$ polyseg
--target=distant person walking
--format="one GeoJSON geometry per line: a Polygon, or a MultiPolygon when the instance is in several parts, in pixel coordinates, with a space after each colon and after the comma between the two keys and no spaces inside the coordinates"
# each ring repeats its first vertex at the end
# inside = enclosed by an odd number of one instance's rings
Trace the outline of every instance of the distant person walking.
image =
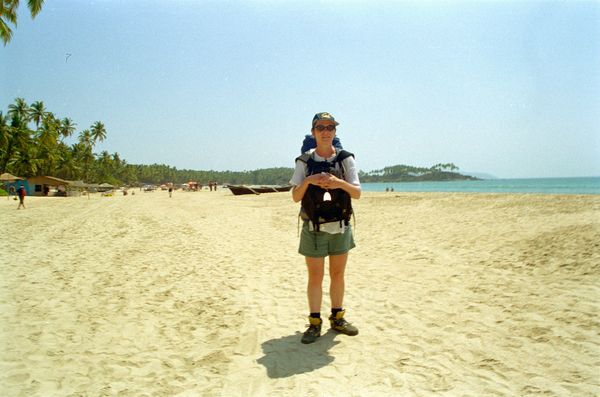
{"type": "Polygon", "coordinates": [[[361,189],[353,154],[335,146],[336,128],[338,124],[330,113],[318,113],[313,117],[311,133],[316,141],[316,150],[305,153],[296,159],[296,167],[290,183],[293,187],[291,196],[295,202],[302,202],[301,216],[304,221],[300,238],[299,253],[305,257],[308,274],[307,294],[309,310],[309,326],[302,336],[301,342],[306,344],[315,342],[321,333],[322,321],[321,317],[322,291],[325,257],[329,258],[331,313],[329,320],[331,328],[337,332],[352,336],[358,334],[358,329],[346,321],[343,305],[345,286],[344,276],[349,252],[355,245],[349,218],[351,214],[350,199],[360,199],[361,189]],[[324,213],[323,208],[329,208],[332,212],[324,213]],[[319,199],[319,206],[314,204],[319,199]],[[326,205],[326,200],[332,203],[326,205]]]}
{"type": "Polygon", "coordinates": [[[24,210],[25,208],[24,202],[26,195],[26,191],[24,187],[25,186],[20,186],[17,190],[17,194],[19,198],[19,204],[17,209],[20,209],[22,206],[24,210]]]}
{"type": "Polygon", "coordinates": [[[173,188],[171,187],[168,188],[169,195],[170,199],[172,196],[173,188]]]}

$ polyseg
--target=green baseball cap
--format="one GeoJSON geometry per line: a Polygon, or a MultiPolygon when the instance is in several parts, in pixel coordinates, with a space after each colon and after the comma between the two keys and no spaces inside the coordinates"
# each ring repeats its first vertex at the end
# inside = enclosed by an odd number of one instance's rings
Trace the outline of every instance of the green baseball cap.
{"type": "Polygon", "coordinates": [[[332,121],[335,125],[339,125],[339,124],[331,114],[327,112],[321,112],[314,115],[312,122],[313,128],[317,121],[319,121],[325,120],[332,121]]]}

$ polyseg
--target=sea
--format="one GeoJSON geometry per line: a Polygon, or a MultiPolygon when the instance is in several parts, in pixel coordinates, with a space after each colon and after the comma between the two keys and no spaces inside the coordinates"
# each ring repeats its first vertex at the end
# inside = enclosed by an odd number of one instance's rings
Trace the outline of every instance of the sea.
{"type": "Polygon", "coordinates": [[[542,178],[520,179],[492,179],[469,181],[412,182],[384,183],[361,183],[362,191],[375,192],[384,192],[393,188],[393,192],[458,192],[481,193],[525,193],[548,194],[600,194],[600,177],[572,177],[568,178],[542,178]]]}

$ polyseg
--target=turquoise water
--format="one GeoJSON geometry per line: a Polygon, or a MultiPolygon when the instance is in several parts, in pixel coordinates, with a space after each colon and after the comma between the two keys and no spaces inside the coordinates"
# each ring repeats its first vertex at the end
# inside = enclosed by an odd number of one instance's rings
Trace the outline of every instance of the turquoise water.
{"type": "Polygon", "coordinates": [[[388,183],[365,183],[361,184],[363,191],[376,192],[385,192],[386,188],[394,188],[394,192],[469,192],[492,193],[534,193],[557,194],[600,194],[600,177],[578,177],[576,178],[546,178],[524,179],[500,179],[473,181],[416,182],[388,183]]]}

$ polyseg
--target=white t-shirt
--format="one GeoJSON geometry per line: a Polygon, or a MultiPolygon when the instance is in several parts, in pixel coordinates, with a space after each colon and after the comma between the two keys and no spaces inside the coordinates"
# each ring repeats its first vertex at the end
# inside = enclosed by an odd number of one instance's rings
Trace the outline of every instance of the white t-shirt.
{"type": "MultiPolygon", "coordinates": [[[[353,156],[349,156],[341,162],[343,169],[344,180],[353,185],[360,186],[360,183],[356,166],[353,156]]],[[[290,182],[290,184],[297,186],[301,184],[306,177],[307,171],[307,164],[301,160],[297,160],[295,170],[290,182]]],[[[326,232],[331,234],[344,233],[346,229],[346,226],[343,221],[341,227],[339,221],[320,224],[320,231],[326,232]]],[[[337,153],[327,159],[320,156],[313,150],[311,154],[315,161],[324,161],[333,162],[333,161],[337,155],[337,153]]],[[[313,228],[312,223],[309,223],[309,228],[312,232],[313,228]]],[[[336,162],[335,166],[338,171],[340,164],[336,162]]]]}

